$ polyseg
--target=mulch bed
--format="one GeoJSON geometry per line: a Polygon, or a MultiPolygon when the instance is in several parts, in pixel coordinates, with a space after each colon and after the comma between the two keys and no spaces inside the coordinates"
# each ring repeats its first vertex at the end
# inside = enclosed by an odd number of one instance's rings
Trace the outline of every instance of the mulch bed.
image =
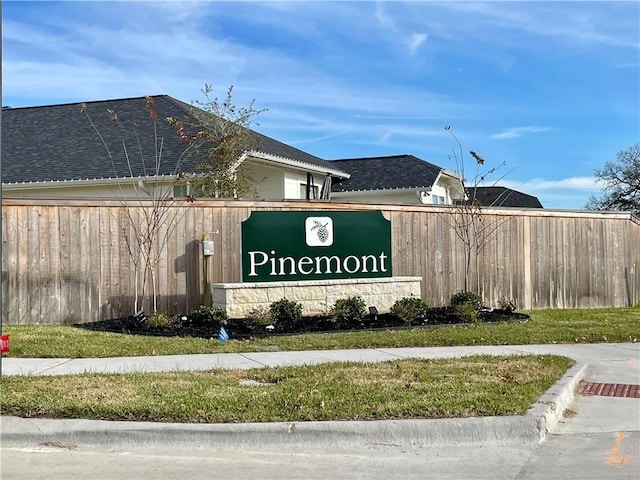
{"type": "MultiPolygon", "coordinates": [[[[265,325],[258,325],[246,319],[230,319],[224,327],[230,338],[236,339],[317,332],[426,328],[447,325],[468,325],[460,315],[448,307],[434,307],[429,309],[425,317],[416,319],[408,325],[390,313],[367,316],[356,322],[340,328],[333,323],[329,317],[304,317],[303,321],[295,325],[284,328],[277,326],[268,330],[265,325]]],[[[216,338],[219,331],[219,325],[196,325],[186,316],[171,317],[165,325],[150,325],[145,315],[140,315],[73,325],[88,330],[143,335],[181,337],[216,338]]],[[[480,311],[478,315],[478,323],[490,323],[525,321],[529,319],[529,315],[508,310],[494,309],[490,311],[480,311]]]]}

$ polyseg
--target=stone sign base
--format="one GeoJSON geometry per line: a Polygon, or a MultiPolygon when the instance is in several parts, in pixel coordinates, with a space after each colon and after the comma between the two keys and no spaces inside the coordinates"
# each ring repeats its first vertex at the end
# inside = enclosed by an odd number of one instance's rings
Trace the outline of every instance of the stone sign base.
{"type": "Polygon", "coordinates": [[[327,314],[337,299],[343,299],[359,294],[368,306],[375,306],[380,313],[387,312],[396,301],[404,297],[421,297],[421,277],[386,277],[384,278],[352,279],[247,283],[222,283],[210,284],[213,307],[225,309],[230,318],[245,318],[250,311],[259,308],[269,308],[271,303],[285,298],[289,300],[299,302],[302,306],[304,316],[327,314]]]}

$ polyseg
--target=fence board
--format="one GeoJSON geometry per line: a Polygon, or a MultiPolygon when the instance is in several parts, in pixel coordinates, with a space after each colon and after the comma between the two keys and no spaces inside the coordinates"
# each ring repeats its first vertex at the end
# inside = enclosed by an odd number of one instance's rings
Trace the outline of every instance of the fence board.
{"type": "Polygon", "coordinates": [[[29,268],[29,245],[31,226],[29,222],[29,211],[23,211],[18,213],[18,223],[19,227],[18,246],[18,301],[19,323],[29,323],[28,320],[32,311],[32,304],[38,301],[38,293],[31,290],[32,283],[29,268]]]}
{"type": "Polygon", "coordinates": [[[52,318],[57,318],[60,307],[60,300],[62,293],[60,278],[60,243],[58,209],[50,206],[43,206],[42,225],[40,237],[40,241],[42,246],[40,259],[41,263],[41,279],[43,287],[41,294],[41,304],[40,319],[42,323],[50,323],[52,318]]]}
{"type": "Polygon", "coordinates": [[[26,212],[27,231],[26,240],[26,248],[22,254],[26,255],[25,262],[27,266],[27,271],[25,272],[26,282],[25,282],[28,294],[29,304],[27,311],[28,318],[36,318],[39,323],[42,319],[40,314],[41,308],[41,295],[43,287],[41,283],[40,273],[40,214],[41,207],[39,206],[26,212]]]}
{"type": "Polygon", "coordinates": [[[101,210],[99,217],[99,254],[101,278],[101,316],[108,318],[117,316],[113,310],[110,299],[113,289],[113,283],[117,281],[116,273],[112,268],[112,256],[116,250],[113,247],[113,233],[111,229],[111,212],[107,210],[101,210]]]}
{"type": "Polygon", "coordinates": [[[95,318],[94,312],[100,312],[102,303],[101,292],[101,277],[102,279],[101,264],[100,233],[99,229],[100,221],[100,209],[82,208],[83,222],[82,224],[84,235],[83,241],[89,246],[86,256],[86,273],[84,277],[85,283],[85,292],[88,300],[84,303],[81,318],[95,318]]]}
{"type": "Polygon", "coordinates": [[[209,278],[216,277],[217,271],[217,278],[221,278],[221,267],[218,259],[221,255],[221,248],[219,236],[214,234],[214,225],[216,221],[214,217],[218,210],[206,209],[191,209],[189,213],[190,222],[187,231],[191,231],[195,233],[192,239],[186,238],[185,240],[188,250],[185,267],[187,270],[187,286],[186,307],[187,311],[191,311],[204,303],[203,296],[205,292],[204,285],[204,258],[202,251],[201,241],[205,233],[209,234],[214,242],[214,255],[209,270],[209,278]]]}
{"type": "Polygon", "coordinates": [[[9,319],[13,323],[19,323],[19,298],[17,293],[18,285],[18,249],[19,241],[18,210],[14,209],[8,210],[3,208],[3,222],[2,231],[3,243],[2,276],[3,298],[2,304],[6,315],[3,320],[9,319]]]}

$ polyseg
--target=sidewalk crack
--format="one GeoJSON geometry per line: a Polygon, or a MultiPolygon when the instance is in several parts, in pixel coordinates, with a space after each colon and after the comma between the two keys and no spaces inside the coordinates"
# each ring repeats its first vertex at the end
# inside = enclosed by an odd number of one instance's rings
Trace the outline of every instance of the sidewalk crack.
{"type": "Polygon", "coordinates": [[[71,362],[76,359],[63,359],[65,360],[61,362],[36,371],[31,374],[35,376],[40,375],[45,372],[50,370],[61,366],[71,362]]]}
{"type": "Polygon", "coordinates": [[[252,362],[254,362],[262,366],[263,367],[268,367],[270,366],[266,364],[261,362],[254,358],[251,358],[242,353],[238,353],[236,354],[252,362]]]}

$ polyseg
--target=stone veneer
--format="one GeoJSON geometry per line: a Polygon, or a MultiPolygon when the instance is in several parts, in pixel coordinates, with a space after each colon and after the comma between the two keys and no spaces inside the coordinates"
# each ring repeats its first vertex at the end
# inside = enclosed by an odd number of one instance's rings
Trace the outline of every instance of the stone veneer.
{"type": "Polygon", "coordinates": [[[328,312],[337,299],[342,299],[360,294],[367,306],[376,306],[379,312],[387,312],[396,300],[406,297],[421,297],[421,277],[385,277],[383,278],[300,281],[245,283],[222,283],[210,284],[213,307],[225,309],[230,318],[243,318],[251,311],[257,308],[268,308],[271,303],[285,298],[302,304],[303,315],[314,315],[328,312]]]}

